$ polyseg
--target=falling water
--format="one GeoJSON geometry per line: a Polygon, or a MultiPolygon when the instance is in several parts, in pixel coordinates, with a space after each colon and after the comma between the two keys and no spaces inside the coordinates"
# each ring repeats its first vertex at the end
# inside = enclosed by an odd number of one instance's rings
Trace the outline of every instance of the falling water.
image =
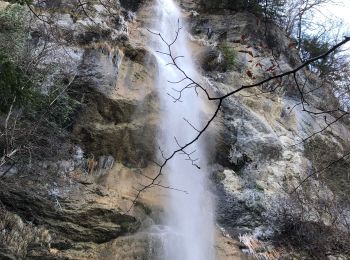
{"type": "MultiPolygon", "coordinates": [[[[214,259],[214,223],[212,199],[208,189],[206,165],[206,156],[199,140],[188,148],[187,152],[197,151],[191,157],[199,160],[194,162],[189,160],[187,156],[179,154],[168,163],[165,172],[168,184],[173,188],[184,190],[188,193],[168,189],[169,198],[166,204],[164,223],[166,228],[163,229],[161,241],[163,250],[161,259],[174,260],[209,260],[214,259]],[[193,163],[197,164],[201,169],[196,168],[193,163]]],[[[167,157],[175,150],[179,148],[174,136],[180,145],[184,145],[193,139],[198,133],[195,128],[199,129],[203,127],[203,121],[201,117],[201,100],[193,89],[186,90],[183,94],[180,102],[175,102],[168,94],[177,97],[178,93],[174,89],[180,90],[190,82],[183,81],[177,85],[168,81],[179,81],[184,77],[175,66],[167,65],[170,61],[169,56],[159,52],[168,52],[167,46],[155,35],[151,35],[152,39],[150,46],[156,56],[159,68],[157,85],[159,92],[161,107],[160,146],[163,152],[163,156],[167,157]],[[190,124],[184,120],[188,120],[190,124]]],[[[173,0],[156,0],[155,13],[155,22],[152,31],[160,33],[166,41],[170,42],[174,40],[179,22],[181,27],[186,27],[181,17],[181,13],[173,0]]],[[[191,56],[184,28],[180,32],[179,37],[171,49],[174,56],[185,56],[176,60],[181,68],[194,79],[198,78],[195,66],[191,56]]]]}

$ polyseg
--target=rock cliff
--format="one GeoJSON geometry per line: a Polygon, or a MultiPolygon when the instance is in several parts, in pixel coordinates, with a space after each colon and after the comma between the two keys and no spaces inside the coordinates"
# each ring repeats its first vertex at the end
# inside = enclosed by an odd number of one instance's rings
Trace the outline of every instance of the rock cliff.
{"type": "MultiPolygon", "coordinates": [[[[157,169],[151,162],[156,155],[157,143],[156,137],[159,108],[157,94],[154,88],[156,64],[146,45],[149,35],[147,28],[152,21],[152,1],[115,1],[109,6],[93,1],[88,1],[88,16],[74,11],[76,1],[55,0],[36,3],[41,15],[51,17],[53,29],[38,20],[31,29],[29,43],[35,49],[51,46],[42,66],[61,65],[53,77],[64,75],[69,83],[68,95],[78,103],[71,127],[63,133],[60,157],[34,160],[31,166],[23,165],[0,178],[0,259],[154,259],[157,242],[148,228],[158,222],[162,209],[162,198],[167,195],[165,190],[150,190],[145,192],[133,208],[128,212],[135,194],[133,187],[144,180],[143,175],[153,176],[157,169]]],[[[283,209],[293,204],[289,191],[295,187],[312,171],[320,167],[320,161],[332,160],[331,156],[325,156],[323,151],[334,151],[335,156],[349,148],[349,123],[341,120],[309,142],[300,141],[328,124],[324,119],[306,114],[298,106],[298,92],[291,79],[285,78],[276,92],[266,94],[257,89],[245,90],[225,101],[221,113],[208,133],[216,142],[208,143],[212,174],[212,188],[217,200],[217,220],[221,229],[217,232],[217,259],[247,259],[241,250],[252,253],[244,237],[237,241],[241,234],[261,244],[260,255],[266,257],[290,252],[283,243],[274,243],[280,252],[276,254],[270,246],[285,223],[278,226],[280,214],[275,209],[283,209]]],[[[291,47],[290,41],[278,27],[271,23],[264,23],[253,14],[234,10],[228,1],[210,1],[178,0],[184,14],[190,25],[188,29],[194,55],[203,76],[203,83],[212,93],[223,94],[278,72],[289,70],[301,62],[296,49],[291,47]]],[[[347,183],[348,161],[342,160],[342,167],[334,168],[321,178],[314,178],[304,189],[308,193],[302,195],[319,201],[334,196],[346,206],[349,187],[347,183]]],[[[320,105],[335,102],[333,94],[320,89],[312,94],[313,102],[320,105]]],[[[311,90],[319,84],[318,79],[307,70],[300,77],[308,80],[304,87],[311,90]]],[[[315,205],[303,209],[311,214],[300,216],[308,223],[319,214],[315,205]]],[[[332,224],[330,216],[325,214],[322,218],[325,226],[332,224]]],[[[331,257],[341,252],[329,249],[331,257]]],[[[270,90],[274,85],[265,85],[263,90],[270,90]]],[[[209,102],[205,113],[210,113],[211,107],[209,102]]]]}

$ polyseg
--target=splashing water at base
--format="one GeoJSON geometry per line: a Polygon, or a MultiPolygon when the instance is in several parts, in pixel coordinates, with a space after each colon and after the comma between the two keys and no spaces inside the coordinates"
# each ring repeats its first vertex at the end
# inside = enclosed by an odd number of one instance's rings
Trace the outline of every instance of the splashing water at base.
{"type": "MultiPolygon", "coordinates": [[[[160,237],[162,250],[160,259],[175,260],[214,260],[214,210],[211,195],[208,189],[208,175],[206,169],[206,157],[199,140],[186,149],[187,152],[197,151],[191,157],[200,159],[196,162],[202,169],[198,169],[192,165],[192,161],[186,160],[187,156],[179,154],[169,161],[165,173],[168,184],[172,187],[187,191],[187,194],[179,191],[169,190],[169,197],[165,209],[164,227],[158,232],[160,237]]],[[[166,65],[171,62],[170,57],[159,52],[169,52],[167,47],[157,35],[152,35],[152,41],[150,46],[156,56],[158,64],[158,79],[157,83],[161,105],[160,146],[163,151],[163,155],[167,157],[179,147],[174,138],[176,137],[180,145],[184,145],[194,139],[199,133],[184,120],[185,117],[195,128],[200,129],[204,126],[200,117],[202,102],[193,89],[186,90],[182,95],[181,102],[175,102],[167,93],[172,93],[175,97],[178,93],[172,89],[179,90],[191,82],[183,81],[178,84],[169,83],[169,81],[179,81],[184,77],[173,65],[166,65]]],[[[183,28],[184,22],[181,18],[180,10],[172,0],[156,0],[155,13],[155,22],[152,31],[161,33],[162,37],[169,43],[174,40],[179,23],[183,28]]],[[[176,60],[180,67],[191,77],[196,79],[197,73],[189,49],[184,28],[171,49],[174,56],[185,56],[176,60]]]]}

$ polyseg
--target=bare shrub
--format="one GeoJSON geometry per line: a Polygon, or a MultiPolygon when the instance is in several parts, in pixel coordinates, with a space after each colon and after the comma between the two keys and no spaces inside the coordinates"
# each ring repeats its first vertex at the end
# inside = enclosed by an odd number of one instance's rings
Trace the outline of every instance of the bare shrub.
{"type": "Polygon", "coordinates": [[[266,216],[270,224],[274,229],[272,240],[275,246],[288,249],[286,251],[297,252],[301,255],[305,255],[313,259],[325,259],[327,255],[338,255],[336,254],[350,255],[350,231],[348,223],[349,219],[349,213],[346,208],[332,192],[316,183],[308,184],[303,189],[296,192],[290,196],[282,197],[273,202],[266,216]]]}

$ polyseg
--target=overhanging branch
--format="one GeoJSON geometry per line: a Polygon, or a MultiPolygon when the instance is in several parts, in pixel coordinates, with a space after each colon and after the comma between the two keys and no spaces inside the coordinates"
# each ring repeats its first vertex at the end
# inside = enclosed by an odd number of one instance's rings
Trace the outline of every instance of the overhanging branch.
{"type": "MultiPolygon", "coordinates": [[[[182,92],[193,87],[198,95],[197,89],[201,90],[205,95],[209,101],[217,102],[215,111],[202,129],[194,128],[198,133],[191,141],[182,146],[178,144],[180,149],[174,150],[170,157],[163,157],[164,161],[162,164],[156,163],[159,168],[159,170],[155,177],[151,178],[147,177],[150,182],[137,192],[132,205],[129,209],[128,212],[130,211],[143,192],[147,189],[156,186],[161,186],[159,179],[162,175],[165,167],[171,159],[173,159],[176,154],[182,152],[198,140],[209,127],[218,115],[224,100],[244,90],[260,86],[271,81],[291,75],[295,77],[296,73],[316,61],[325,58],[345,44],[350,41],[350,37],[345,37],[343,41],[340,42],[321,55],[310,59],[293,69],[265,79],[250,85],[244,85],[237,89],[218,97],[211,96],[208,90],[196,81],[185,72],[177,62],[178,58],[184,56],[173,56],[172,47],[178,39],[181,28],[178,20],[178,25],[174,39],[169,42],[165,39],[161,33],[158,33],[148,30],[152,34],[160,38],[163,43],[167,46],[167,52],[163,52],[157,51],[160,53],[170,57],[170,61],[167,65],[175,66],[177,69],[184,77],[180,80],[171,83],[179,83],[187,80],[187,81],[191,82],[180,90],[174,90],[179,93],[177,98],[169,94],[174,100],[174,102],[181,101],[182,92]]],[[[346,112],[339,118],[335,122],[341,119],[343,117],[349,113],[346,112]]],[[[334,122],[326,126],[328,128],[334,122]]],[[[304,104],[305,100],[300,103],[304,104]]],[[[305,179],[300,185],[306,181],[305,179]]],[[[309,179],[312,176],[308,176],[309,179]]]]}

